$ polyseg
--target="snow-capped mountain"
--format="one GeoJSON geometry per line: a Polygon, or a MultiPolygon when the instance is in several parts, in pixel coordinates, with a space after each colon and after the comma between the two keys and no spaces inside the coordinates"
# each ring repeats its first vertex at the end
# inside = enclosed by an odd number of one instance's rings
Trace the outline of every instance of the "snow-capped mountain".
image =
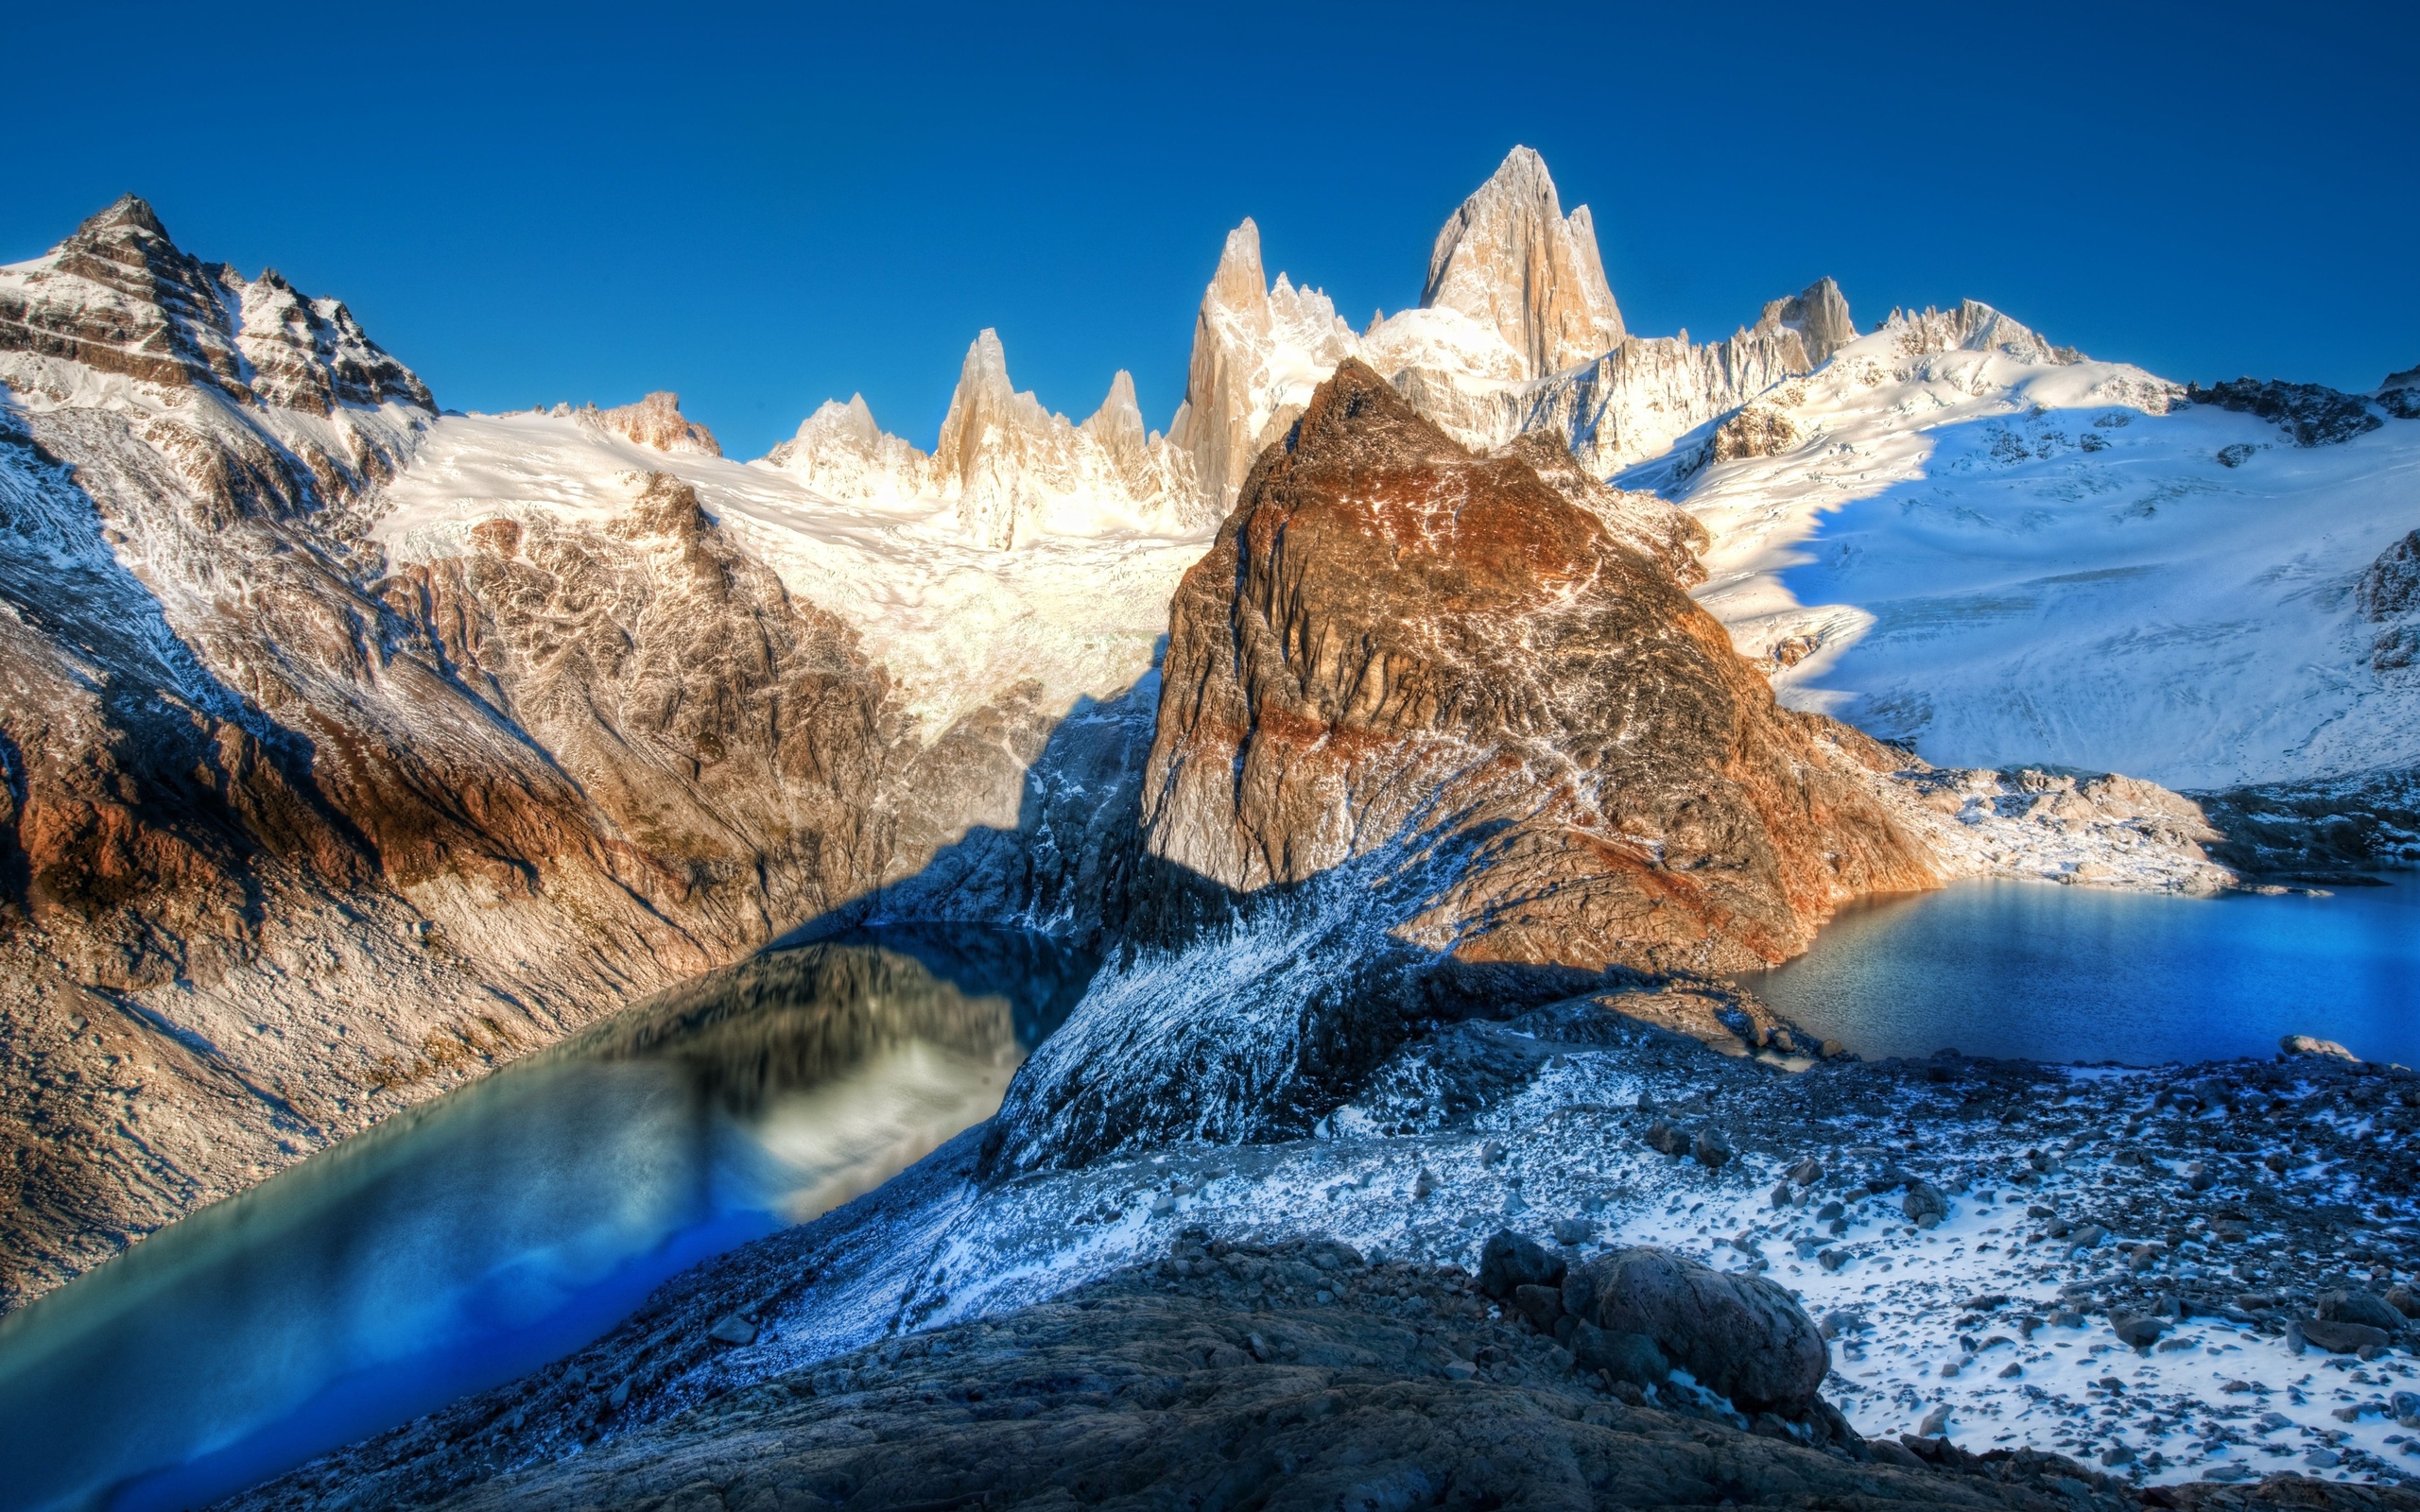
{"type": "Polygon", "coordinates": [[[1824,710],[1949,765],[2059,765],[2125,770],[2180,789],[2299,782],[2420,762],[2420,681],[2393,650],[2402,614],[2362,585],[2393,576],[2387,560],[2420,522],[2420,428],[2357,396],[2258,384],[2194,394],[2135,368],[2060,350],[2006,316],[1971,302],[1952,312],[1896,313],[1810,376],[1789,380],[1621,483],[1664,489],[1713,532],[1703,597],[1793,706],[1824,710]]]}
{"type": "Polygon", "coordinates": [[[1046,410],[1030,392],[1017,392],[1010,380],[1003,348],[994,332],[985,329],[970,347],[932,455],[879,430],[861,396],[822,405],[764,459],[830,502],[905,505],[926,501],[946,505],[962,539],[979,548],[1005,549],[1042,536],[1084,537],[1114,533],[1184,535],[1207,528],[1189,457],[1143,423],[1130,374],[1117,371],[1100,408],[1079,425],[1046,410]]]}
{"type": "Polygon", "coordinates": [[[1467,446],[1492,451],[1525,434],[1559,429],[1581,462],[1599,475],[1663,452],[1674,438],[1784,378],[1808,372],[1855,334],[1845,301],[1828,278],[1797,296],[1770,302],[1754,324],[1716,344],[1630,335],[1606,281],[1588,207],[1564,215],[1546,165],[1533,150],[1518,146],[1440,231],[1419,306],[1378,319],[1357,336],[1319,290],[1264,278],[1257,227],[1249,219],[1229,235],[1197,322],[1186,394],[1168,437],[1193,455],[1202,494],[1223,515],[1253,456],[1283,435],[1316,386],[1348,357],[1378,370],[1424,414],[1467,446]]]}
{"type": "MultiPolygon", "coordinates": [[[[1893,318],[1863,337],[1827,279],[1711,345],[1628,331],[1582,207],[1566,215],[1537,155],[1517,148],[1440,232],[1419,305],[1354,332],[1317,289],[1265,275],[1253,223],[1231,232],[1199,311],[1185,399],[1164,436],[1148,428],[1124,372],[1081,423],[1014,389],[996,336],[976,336],[932,454],[881,430],[860,398],[821,406],[765,459],[735,460],[665,392],[621,406],[451,415],[337,302],[189,257],[139,199],[107,208],[45,256],[0,270],[0,1138],[27,1177],[0,1224],[7,1299],[53,1283],[158,1224],[461,1077],[798,924],[880,916],[1024,922],[1097,935],[1177,869],[1239,893],[1337,875],[1431,795],[1434,710],[1352,722],[1401,694],[1397,662],[1450,627],[1424,610],[1332,643],[1280,571],[1172,626],[1170,602],[1258,469],[1279,467],[1318,388],[1351,361],[1478,461],[1437,455],[1434,479],[1492,476],[1615,561],[1699,598],[1798,707],[1822,707],[1945,762],[2128,767],[2176,782],[2294,782],[2420,765],[2409,492],[2420,386],[2407,373],[2372,398],[2232,385],[2201,402],[2138,369],[2084,361],[1981,304],[1893,318]],[[1211,705],[1253,720],[1317,710],[1367,747],[1298,816],[1218,813],[1219,759],[1150,758],[1155,734],[1235,755],[1211,705]],[[1209,677],[1213,630],[1258,615],[1249,689],[1209,677]],[[1154,648],[1176,629],[1194,709],[1170,721],[1154,648]]],[[[2025,851],[1971,838],[1980,785],[1912,798],[1869,771],[1892,854],[1835,886],[1806,868],[1806,834],[1756,863],[1757,956],[1790,951],[1836,898],[2025,851]]],[[[1529,669],[1455,684],[1527,702],[1469,745],[1530,775],[1602,768],[1579,696],[1529,669]]],[[[1590,831],[1657,887],[1690,891],[1685,823],[1650,806],[1590,831]]],[[[2070,819],[2186,833],[2164,799],[2110,784],[2070,794],[2070,819]]],[[[1725,697],[1763,696],[1691,610],[1661,626],[1703,654],[1725,697]]],[[[1848,782],[1847,767],[1752,719],[1806,770],[1848,782]]],[[[1798,822],[1768,801],[1742,835],[1798,822]]],[[[1530,860],[1572,839],[1540,820],[1530,860]]],[[[1574,967],[1646,958],[1608,947],[1574,967]]]]}

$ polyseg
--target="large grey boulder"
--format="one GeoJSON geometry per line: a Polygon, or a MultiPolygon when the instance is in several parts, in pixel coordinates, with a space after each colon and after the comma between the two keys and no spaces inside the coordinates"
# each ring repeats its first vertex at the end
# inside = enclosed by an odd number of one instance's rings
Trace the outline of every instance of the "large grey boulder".
{"type": "Polygon", "coordinates": [[[1581,1321],[1609,1333],[1641,1335],[1675,1366],[1746,1411],[1794,1417],[1812,1408],[1828,1364],[1828,1350],[1815,1324],[1785,1289],[1760,1277],[1726,1274],[1666,1250],[1641,1246],[1603,1255],[1573,1270],[1564,1280],[1564,1307],[1581,1321]]]}

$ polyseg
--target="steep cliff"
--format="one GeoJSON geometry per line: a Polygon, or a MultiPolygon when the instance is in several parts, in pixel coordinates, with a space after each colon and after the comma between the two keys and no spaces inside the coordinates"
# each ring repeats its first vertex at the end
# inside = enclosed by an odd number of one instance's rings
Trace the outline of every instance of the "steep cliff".
{"type": "MultiPolygon", "coordinates": [[[[1028,766],[1079,698],[1111,698],[1148,673],[1169,584],[1199,547],[1152,540],[1046,544],[1005,562],[946,531],[905,540],[764,470],[731,462],[667,393],[628,406],[506,417],[438,416],[424,385],[364,336],[343,306],[186,256],[140,200],[108,208],[46,256],[0,277],[0,1307],[50,1285],[172,1217],[617,1005],[821,916],[866,914],[940,851],[1020,828],[1028,766]]],[[[1126,488],[1159,463],[1124,383],[1086,427],[1027,416],[995,361],[972,377],[959,465],[1040,444],[1046,463],[1126,488]]],[[[1049,866],[961,867],[935,912],[1000,917],[1040,896],[1071,928],[1098,921],[1086,854],[1061,850],[1049,866]]],[[[1141,737],[1115,719],[1079,725],[1108,747],[1052,753],[1071,772],[1140,765],[1141,737]]]]}
{"type": "Polygon", "coordinates": [[[1319,389],[1284,445],[1263,454],[1209,554],[1186,575],[1175,596],[1154,741],[1141,781],[1143,878],[1132,951],[1111,969],[1010,1091],[988,1158],[1001,1168],[1073,1163],[1154,1141],[1299,1135],[1332,1111],[1423,1017],[1506,1007],[1603,979],[1727,971],[1794,955],[1842,900],[1938,883],[1928,848],[1876,792],[1879,748],[1829,720],[1787,713],[1681,585],[1654,509],[1577,503],[1513,453],[1475,455],[1417,412],[1372,369],[1349,360],[1319,389]],[[1616,538],[1609,516],[1652,549],[1616,538]]]}
{"type": "Polygon", "coordinates": [[[1788,716],[1665,563],[1623,545],[1517,456],[1476,458],[1425,420],[1366,367],[1349,362],[1320,390],[1288,444],[1257,465],[1237,510],[1177,593],[1144,815],[1147,850],[1238,893],[1302,881],[1423,828],[1488,829],[1491,863],[1433,902],[1415,933],[1468,957],[1603,967],[1731,969],[1795,954],[1833,905],[1863,892],[1927,886],[1934,878],[1915,848],[1872,800],[1824,723],[1788,716]]]}

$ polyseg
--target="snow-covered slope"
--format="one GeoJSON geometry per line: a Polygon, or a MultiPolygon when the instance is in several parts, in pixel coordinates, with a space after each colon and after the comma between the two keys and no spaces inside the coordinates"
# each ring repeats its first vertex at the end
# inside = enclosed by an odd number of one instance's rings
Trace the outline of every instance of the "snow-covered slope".
{"type": "Polygon", "coordinates": [[[1099,408],[1080,425],[1047,410],[1032,393],[1014,390],[998,335],[988,328],[971,344],[932,455],[879,430],[861,396],[826,403],[805,420],[795,436],[762,459],[819,496],[838,504],[922,505],[927,516],[945,512],[959,540],[995,551],[1046,537],[1206,534],[1217,519],[1203,508],[1190,455],[1144,425],[1130,373],[1119,370],[1099,408]]]}
{"type": "Polygon", "coordinates": [[[1714,533],[1701,599],[1729,626],[1743,652],[1765,660],[1787,702],[1833,713],[1946,765],[2059,765],[2124,771],[2185,789],[2296,781],[2420,761],[2420,677],[2376,649],[2383,634],[2356,592],[2372,564],[2420,523],[2420,425],[2390,419],[2331,444],[2295,445],[2291,427],[2206,403],[2138,369],[2060,352],[2007,317],[1972,303],[1960,311],[1894,317],[1811,376],[1780,383],[1746,412],[1617,481],[1664,488],[1714,533]]]}
{"type": "Polygon", "coordinates": [[[652,472],[686,481],[718,525],[776,571],[787,592],[847,623],[867,658],[884,669],[925,741],[1023,682],[1039,684],[1039,701],[1056,714],[1085,696],[1103,699],[1125,690],[1149,669],[1176,580],[1205,548],[1205,538],[1180,534],[1039,535],[1014,550],[969,543],[953,500],[916,490],[837,500],[819,494],[794,467],[739,463],[700,453],[661,453],[566,417],[447,416],[435,421],[415,460],[380,496],[373,538],[396,562],[452,558],[478,548],[475,532],[489,521],[550,521],[601,532],[627,512],[652,472]]]}

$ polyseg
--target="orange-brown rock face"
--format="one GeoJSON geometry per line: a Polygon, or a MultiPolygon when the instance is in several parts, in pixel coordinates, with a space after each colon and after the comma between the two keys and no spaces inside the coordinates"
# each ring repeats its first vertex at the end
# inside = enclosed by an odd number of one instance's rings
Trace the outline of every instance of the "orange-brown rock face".
{"type": "Polygon", "coordinates": [[[1916,842],[1895,826],[1858,777],[1855,736],[1829,722],[1786,713],[1664,564],[1624,545],[1515,456],[1476,458],[1418,415],[1370,369],[1349,362],[1319,392],[1289,444],[1263,455],[1210,554],[1186,576],[1175,601],[1156,740],[1146,777],[1146,849],[1237,892],[1301,882],[1392,843],[1453,834],[1474,848],[1470,863],[1402,932],[1467,961],[1728,971],[1794,955],[1839,902],[1863,893],[1926,887],[1937,880],[1916,842]]]}

